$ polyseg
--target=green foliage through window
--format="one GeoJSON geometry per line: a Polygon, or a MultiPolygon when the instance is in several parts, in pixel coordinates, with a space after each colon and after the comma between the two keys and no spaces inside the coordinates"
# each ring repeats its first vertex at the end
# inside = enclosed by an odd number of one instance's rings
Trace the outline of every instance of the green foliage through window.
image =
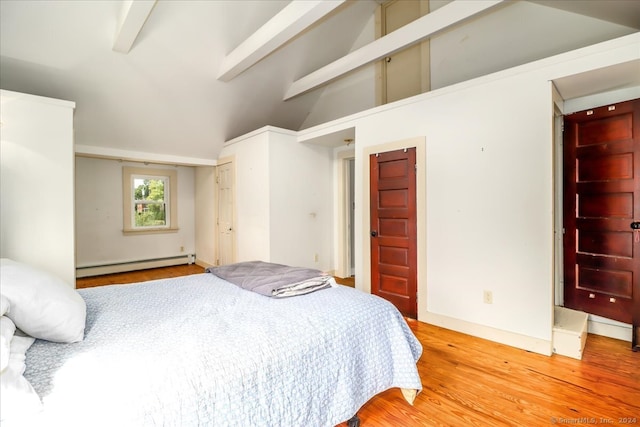
{"type": "Polygon", "coordinates": [[[133,182],[134,196],[134,214],[136,227],[163,227],[167,225],[166,218],[165,179],[134,178],[133,182]]]}

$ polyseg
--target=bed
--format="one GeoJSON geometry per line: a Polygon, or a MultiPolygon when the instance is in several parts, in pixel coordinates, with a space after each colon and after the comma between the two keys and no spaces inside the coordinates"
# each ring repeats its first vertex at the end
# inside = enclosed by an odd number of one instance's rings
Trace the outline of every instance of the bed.
{"type": "Polygon", "coordinates": [[[386,300],[329,281],[330,286],[306,294],[284,298],[272,298],[250,291],[210,273],[125,285],[114,285],[75,291],[87,307],[81,339],[71,337],[65,343],[36,338],[26,352],[24,380],[30,384],[42,403],[27,414],[3,421],[3,425],[19,425],[23,422],[46,425],[143,426],[333,426],[350,419],[353,426],[358,409],[376,394],[393,387],[403,388],[406,397],[422,389],[416,365],[423,349],[399,312],[386,300]]]}

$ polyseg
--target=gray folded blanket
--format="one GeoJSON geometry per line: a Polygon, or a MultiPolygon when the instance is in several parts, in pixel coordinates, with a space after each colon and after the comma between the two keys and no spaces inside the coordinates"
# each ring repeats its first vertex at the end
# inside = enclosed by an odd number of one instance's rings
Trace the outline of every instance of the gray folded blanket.
{"type": "Polygon", "coordinates": [[[319,270],[300,267],[296,267],[259,261],[250,261],[216,267],[208,267],[205,271],[213,274],[244,289],[258,293],[266,296],[279,298],[300,295],[331,287],[331,276],[326,275],[319,270]]]}

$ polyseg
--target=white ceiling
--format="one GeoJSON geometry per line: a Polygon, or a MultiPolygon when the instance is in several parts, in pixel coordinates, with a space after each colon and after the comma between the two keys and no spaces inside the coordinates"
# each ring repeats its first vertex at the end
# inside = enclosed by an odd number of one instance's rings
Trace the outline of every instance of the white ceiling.
{"type": "MultiPolygon", "coordinates": [[[[299,130],[322,95],[322,89],[315,89],[287,101],[283,97],[293,82],[351,52],[365,40],[373,40],[373,17],[380,0],[352,0],[340,5],[325,17],[230,81],[217,80],[217,76],[227,55],[288,5],[289,1],[261,0],[157,1],[127,54],[112,50],[119,26],[119,19],[126,1],[63,1],[1,0],[0,5],[0,88],[75,101],[76,107],[74,123],[76,144],[95,147],[97,151],[118,150],[211,160],[216,159],[224,141],[267,125],[299,130]]],[[[632,32],[640,27],[640,1],[582,1],[578,0],[552,1],[535,0],[536,7],[545,8],[551,6],[559,13],[580,14],[611,22],[618,32],[621,24],[632,32]]],[[[432,12],[450,2],[432,0],[432,12]]],[[[512,6],[508,1],[502,8],[512,6]]]]}

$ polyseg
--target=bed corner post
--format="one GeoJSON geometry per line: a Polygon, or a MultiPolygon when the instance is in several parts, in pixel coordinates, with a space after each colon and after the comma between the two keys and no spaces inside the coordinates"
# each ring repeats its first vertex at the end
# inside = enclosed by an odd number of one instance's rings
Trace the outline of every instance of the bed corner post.
{"type": "Polygon", "coordinates": [[[360,420],[357,414],[357,412],[352,418],[347,421],[347,426],[350,427],[360,427],[360,420]]]}

